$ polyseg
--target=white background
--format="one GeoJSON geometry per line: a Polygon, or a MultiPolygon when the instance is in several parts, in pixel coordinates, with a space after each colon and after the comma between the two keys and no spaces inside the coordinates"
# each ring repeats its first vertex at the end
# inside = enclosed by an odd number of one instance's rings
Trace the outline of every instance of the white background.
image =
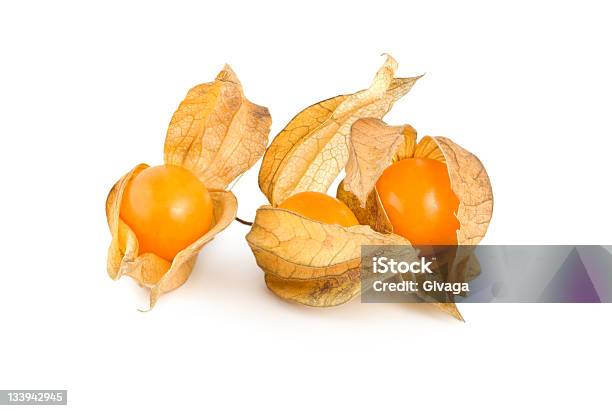
{"type": "MultiPolygon", "coordinates": [[[[3,2],[0,8],[0,168],[1,174],[0,389],[69,389],[69,409],[322,409],[492,409],[598,409],[609,407],[611,305],[468,305],[461,307],[468,322],[461,323],[423,306],[349,304],[334,309],[309,309],[283,302],[270,293],[244,239],[248,227],[235,223],[205,248],[188,283],[162,299],[152,313],[139,313],[147,305],[147,294],[128,279],[112,282],[104,269],[109,238],[103,203],[110,186],[136,163],[160,164],[166,127],[175,108],[192,85],[212,80],[225,62],[230,63],[243,82],[247,98],[270,109],[273,120],[271,138],[301,109],[321,99],[367,87],[387,51],[399,61],[399,76],[428,73],[385,119],[389,123],[410,123],[422,134],[447,135],[479,156],[487,168],[494,187],[495,211],[486,242],[490,244],[569,243],[611,243],[610,184],[612,65],[610,58],[611,14],[605,2],[406,2],[344,3],[330,1],[293,3],[238,2],[143,4],[120,2],[3,2]]],[[[235,185],[240,217],[251,220],[257,207],[266,203],[256,184],[258,164],[235,185]]]]}

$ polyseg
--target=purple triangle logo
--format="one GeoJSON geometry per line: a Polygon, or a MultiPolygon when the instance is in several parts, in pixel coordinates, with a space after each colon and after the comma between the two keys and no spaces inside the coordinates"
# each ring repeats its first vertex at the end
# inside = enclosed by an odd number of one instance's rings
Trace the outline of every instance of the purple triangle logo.
{"type": "Polygon", "coordinates": [[[543,291],[537,302],[554,303],[601,303],[600,298],[585,266],[576,248],[574,248],[567,257],[555,275],[543,291]]]}

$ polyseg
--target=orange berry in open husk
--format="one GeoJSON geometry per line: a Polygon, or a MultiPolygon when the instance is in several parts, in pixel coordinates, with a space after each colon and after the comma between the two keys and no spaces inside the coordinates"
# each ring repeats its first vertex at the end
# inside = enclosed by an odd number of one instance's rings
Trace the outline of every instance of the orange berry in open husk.
{"type": "Polygon", "coordinates": [[[121,217],[135,233],[139,243],[139,254],[150,252],[170,261],[183,249],[205,234],[210,228],[213,216],[213,207],[210,195],[203,183],[194,175],[183,167],[171,165],[163,165],[144,169],[130,180],[124,192],[120,210],[121,217]]]}

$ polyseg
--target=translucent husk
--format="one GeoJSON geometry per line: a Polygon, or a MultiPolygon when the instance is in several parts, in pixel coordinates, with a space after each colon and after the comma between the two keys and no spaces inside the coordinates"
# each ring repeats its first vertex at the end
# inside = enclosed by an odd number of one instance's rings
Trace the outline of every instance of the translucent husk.
{"type": "Polygon", "coordinates": [[[420,77],[394,78],[397,63],[390,55],[376,74],[369,88],[352,94],[338,96],[313,104],[296,115],[274,139],[264,156],[259,175],[259,186],[272,205],[277,205],[285,199],[299,192],[310,191],[326,192],[332,182],[345,165],[348,158],[348,139],[352,124],[361,118],[366,117],[382,118],[391,108],[396,101],[407,93],[420,77]]]}

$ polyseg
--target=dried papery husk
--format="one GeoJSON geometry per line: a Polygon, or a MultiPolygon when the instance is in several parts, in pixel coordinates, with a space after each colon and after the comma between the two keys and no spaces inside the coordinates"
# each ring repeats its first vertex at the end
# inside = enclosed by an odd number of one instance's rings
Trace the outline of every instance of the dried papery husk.
{"type": "Polygon", "coordinates": [[[272,205],[276,206],[285,199],[299,192],[308,191],[326,192],[330,185],[344,167],[348,158],[348,149],[347,140],[352,124],[359,119],[365,117],[382,118],[397,100],[408,92],[420,77],[404,78],[394,78],[398,63],[388,55],[386,61],[377,73],[370,87],[354,94],[337,96],[312,105],[296,115],[274,139],[264,156],[259,176],[259,186],[272,205]]]}
{"type": "MultiPolygon", "coordinates": [[[[459,207],[456,215],[460,225],[457,235],[457,245],[476,245],[483,239],[492,216],[493,208],[493,195],[490,180],[484,167],[477,157],[451,140],[445,137],[424,137],[419,144],[424,146],[433,141],[437,146],[438,150],[433,150],[427,154],[427,158],[438,158],[441,152],[449,173],[451,188],[459,200],[459,207]]],[[[424,157],[419,154],[418,146],[414,157],[424,157]]]]}
{"type": "Polygon", "coordinates": [[[254,223],[246,238],[255,256],[258,266],[265,272],[267,286],[279,296],[305,305],[321,307],[333,306],[344,303],[359,294],[361,285],[359,275],[362,245],[403,245],[410,247],[409,241],[397,235],[379,233],[366,226],[345,227],[318,222],[288,210],[267,206],[258,208],[254,223]]]}
{"type": "Polygon", "coordinates": [[[491,184],[485,169],[477,157],[446,137],[425,137],[416,144],[416,133],[412,127],[403,125],[403,140],[398,144],[397,140],[388,138],[388,134],[397,133],[397,126],[388,126],[378,119],[361,119],[352,127],[358,131],[350,136],[356,138],[356,143],[350,143],[352,159],[348,162],[362,163],[375,162],[380,165],[376,167],[364,165],[347,169],[347,175],[338,188],[337,197],[352,209],[361,224],[367,224],[373,227],[389,227],[390,223],[381,203],[375,188],[376,182],[386,167],[394,162],[409,158],[428,158],[443,162],[447,167],[452,190],[459,200],[457,217],[461,228],[457,231],[457,244],[461,246],[478,244],[485,234],[492,215],[493,199],[491,184]],[[366,127],[376,122],[376,127],[366,127]],[[359,181],[358,185],[354,184],[355,179],[359,181]]]}
{"type": "Polygon", "coordinates": [[[360,268],[348,270],[345,274],[339,276],[323,278],[311,280],[289,280],[269,274],[265,274],[265,281],[268,288],[275,294],[281,298],[287,300],[313,307],[331,307],[343,304],[349,301],[360,294],[361,290],[360,273],[360,268]]]}
{"type": "Polygon", "coordinates": [[[154,306],[161,295],[178,287],[186,281],[191,272],[198,254],[202,247],[210,241],[231,223],[236,215],[237,203],[235,196],[230,191],[210,191],[213,207],[213,219],[209,231],[193,243],[178,253],[172,263],[152,253],[139,254],[137,237],[127,224],[120,217],[120,206],[124,190],[129,180],[149,166],[142,164],[136,167],[118,181],[111,190],[107,198],[106,208],[107,218],[112,236],[111,244],[108,251],[107,268],[109,274],[112,279],[116,280],[125,275],[134,278],[140,285],[150,289],[150,309],[154,306]]]}
{"type": "Polygon", "coordinates": [[[438,309],[452,316],[458,320],[465,322],[465,320],[455,303],[433,303],[438,309]]]}
{"type": "Polygon", "coordinates": [[[164,149],[164,160],[166,164],[179,165],[189,170],[199,178],[209,190],[223,190],[233,181],[258,161],[265,151],[271,124],[271,117],[267,108],[252,103],[244,96],[241,84],[233,70],[227,64],[212,82],[199,85],[192,88],[174,114],[168,128],[164,149]]]}
{"type": "Polygon", "coordinates": [[[372,118],[356,120],[351,129],[349,151],[349,156],[346,166],[346,177],[343,182],[344,189],[356,195],[361,208],[365,208],[367,196],[372,192],[376,182],[386,168],[390,165],[395,154],[404,140],[404,126],[389,126],[381,120],[372,118]]]}
{"type": "Polygon", "coordinates": [[[387,234],[393,232],[393,228],[385,211],[379,196],[375,188],[370,192],[366,200],[365,207],[361,208],[360,201],[356,195],[344,188],[344,180],[338,185],[336,197],[347,205],[353,212],[360,224],[369,226],[378,232],[387,234]]]}
{"type": "Polygon", "coordinates": [[[176,255],[170,262],[152,253],[138,254],[138,240],[134,233],[120,217],[121,198],[129,180],[148,166],[144,164],[138,165],[114,185],[109,194],[106,205],[107,218],[112,236],[107,262],[107,270],[112,279],[117,279],[124,275],[132,277],[142,286],[150,288],[150,309],[154,306],[161,295],[182,285],[190,275],[200,249],[232,222],[236,215],[237,203],[235,196],[225,188],[246,171],[262,156],[267,144],[271,120],[268,110],[247,100],[237,77],[230,67],[226,65],[212,82],[199,85],[191,89],[172,117],[167,133],[164,149],[165,164],[176,165],[188,169],[208,188],[213,204],[213,222],[208,232],[176,255]]]}
{"type": "Polygon", "coordinates": [[[351,209],[361,224],[368,225],[381,233],[392,233],[393,229],[376,190],[375,184],[386,168],[396,161],[412,157],[415,151],[417,134],[415,129],[409,125],[395,126],[389,126],[381,120],[368,118],[358,120],[353,125],[349,142],[349,158],[346,170],[346,177],[338,186],[336,196],[351,209]]]}
{"type": "MultiPolygon", "coordinates": [[[[481,269],[473,263],[472,254],[467,252],[465,246],[478,244],[485,234],[492,215],[493,200],[491,184],[485,169],[478,158],[446,137],[425,137],[417,144],[417,135],[413,128],[407,125],[401,127],[401,137],[397,126],[389,126],[377,119],[361,119],[354,123],[349,141],[350,150],[346,176],[337,189],[337,197],[351,208],[361,224],[366,224],[385,233],[393,231],[389,220],[375,187],[377,181],[384,169],[394,162],[409,158],[427,158],[436,160],[446,164],[452,189],[459,201],[459,207],[456,215],[460,225],[457,235],[458,253],[454,255],[449,272],[451,276],[458,272],[465,272],[465,264],[470,263],[469,270],[476,276],[481,269]]],[[[445,311],[453,313],[457,308],[446,307],[445,311]]]]}
{"type": "Polygon", "coordinates": [[[462,246],[452,260],[452,264],[449,268],[449,276],[448,280],[451,282],[469,282],[476,278],[481,272],[481,268],[480,263],[475,253],[475,247],[469,246],[462,246]]]}
{"type": "MultiPolygon", "coordinates": [[[[427,280],[434,280],[439,282],[456,283],[468,283],[478,276],[481,271],[480,264],[472,246],[463,246],[461,247],[450,247],[445,250],[436,253],[431,266],[433,273],[425,275],[416,275],[416,280],[421,284],[427,280]]],[[[455,295],[450,293],[431,291],[424,291],[422,287],[416,294],[425,301],[432,303],[439,309],[454,316],[458,320],[465,321],[455,304],[455,295]]],[[[406,279],[411,279],[408,275],[406,279]]],[[[462,293],[463,296],[467,295],[462,293]]]]}

